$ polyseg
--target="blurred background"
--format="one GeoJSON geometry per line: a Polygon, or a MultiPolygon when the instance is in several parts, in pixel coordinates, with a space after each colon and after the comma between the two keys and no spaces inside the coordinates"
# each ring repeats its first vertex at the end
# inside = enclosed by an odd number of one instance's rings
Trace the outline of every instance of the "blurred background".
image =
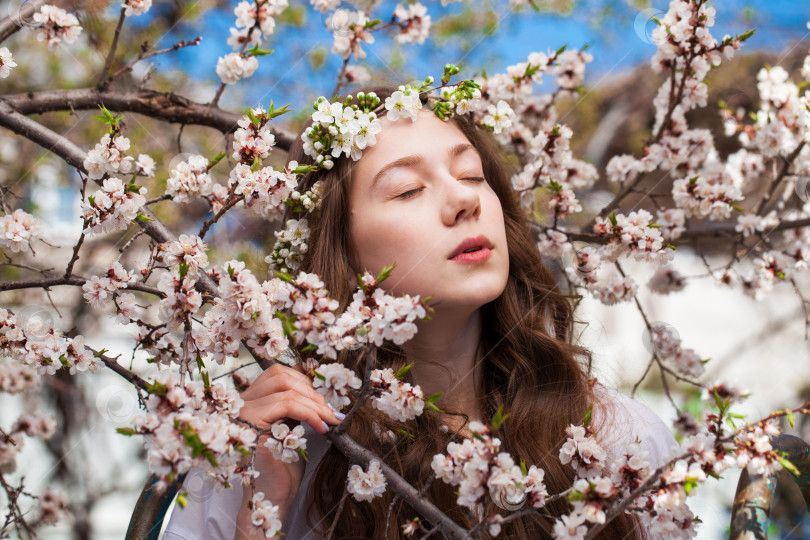
{"type": "MultiPolygon", "coordinates": [[[[559,119],[574,129],[573,154],[603,169],[613,154],[639,153],[654,121],[653,98],[662,80],[647,67],[656,48],[649,35],[668,3],[622,0],[536,1],[537,10],[491,1],[426,6],[435,24],[425,45],[402,44],[376,33],[377,44],[363,46],[368,56],[358,62],[370,71],[372,82],[402,82],[440,73],[446,62],[462,66],[461,78],[497,72],[526,59],[531,52],[588,46],[594,60],[588,67],[584,93],[560,105],[559,119]]],[[[115,427],[126,425],[138,409],[135,392],[111,371],[89,376],[58,375],[23,398],[0,394],[0,427],[6,427],[24,410],[47,410],[58,416],[57,434],[48,443],[30,440],[19,459],[15,479],[24,476],[26,488],[35,493],[52,484],[69,494],[73,518],[43,532],[43,538],[122,539],[133,506],[148,475],[141,440],[116,435],[115,427]]],[[[667,296],[655,295],[640,286],[639,299],[651,317],[675,327],[684,344],[710,360],[703,381],[727,380],[754,392],[742,411],[757,419],[775,408],[795,406],[810,398],[810,350],[802,303],[789,285],[779,285],[762,300],[752,300],[707,278],[699,257],[688,249],[678,250],[674,265],[690,279],[684,292],[667,296]]],[[[691,126],[712,129],[718,150],[725,156],[739,147],[735,140],[725,136],[715,105],[720,98],[733,107],[753,108],[757,105],[756,72],[765,65],[782,65],[795,80],[810,46],[810,3],[787,0],[727,0],[715,3],[718,18],[712,32],[717,39],[757,28],[735,58],[709,74],[709,108],[689,114],[691,126]]],[[[200,102],[210,101],[220,83],[214,72],[217,58],[231,51],[226,43],[236,1],[219,0],[156,1],[149,14],[128,19],[119,47],[121,60],[136,55],[143,40],[161,48],[201,35],[201,44],[136,65],[129,83],[174,92],[200,102]]],[[[293,0],[264,46],[276,52],[261,58],[255,76],[226,90],[219,106],[236,112],[255,106],[290,104],[292,111],[276,121],[294,131],[309,114],[313,98],[331,93],[343,59],[330,52],[332,38],[321,15],[299,0],[293,0]]],[[[10,204],[27,209],[47,225],[43,234],[54,246],[37,247],[36,267],[62,269],[81,230],[79,178],[55,157],[0,130],[0,180],[20,198],[10,204]]],[[[19,66],[12,77],[2,80],[2,93],[92,86],[103,62],[120,6],[99,0],[63,4],[77,10],[85,31],[77,43],[51,51],[29,31],[21,31],[6,42],[19,66]]],[[[0,292],[0,304],[26,316],[42,318],[60,330],[81,332],[92,347],[105,348],[146,377],[157,369],[139,352],[132,355],[133,339],[109,312],[100,316],[81,299],[81,289],[60,286],[50,291],[51,304],[45,291],[0,292]]],[[[580,305],[582,341],[594,351],[599,379],[628,393],[642,377],[649,357],[641,318],[631,303],[607,308],[587,298],[580,305]]],[[[190,152],[211,156],[229,147],[229,141],[213,129],[189,126],[183,130],[134,114],[125,114],[124,124],[134,152],[149,153],[158,163],[156,177],[147,184],[150,198],[162,194],[170,167],[190,152]]],[[[232,212],[209,235],[211,265],[236,257],[246,261],[263,280],[268,272],[263,259],[273,244],[274,224],[232,212]]],[[[725,536],[737,474],[703,486],[691,506],[704,521],[698,538],[713,539],[725,536]]],[[[35,118],[87,149],[104,133],[91,111],[49,113],[35,118]]],[[[113,261],[136,229],[87,241],[77,269],[83,276],[99,272],[113,261]]],[[[773,538],[810,538],[810,525],[792,490],[786,489],[772,526],[773,538]]],[[[207,215],[207,205],[162,203],[155,211],[176,233],[198,230],[207,215]]],[[[676,411],[663,395],[660,378],[654,369],[634,395],[670,423],[676,411]]],[[[583,203],[589,218],[610,198],[611,187],[604,183],[583,203]]],[[[672,394],[679,406],[697,407],[699,391],[675,385],[672,394]]],[[[5,264],[0,267],[1,280],[19,279],[25,272],[5,264]]],[[[244,358],[226,366],[213,366],[213,377],[250,362],[244,358]]],[[[388,16],[397,2],[379,2],[372,13],[388,16]]],[[[146,243],[124,259],[129,268],[145,253],[146,243]]],[[[625,263],[643,285],[646,268],[625,263]]],[[[810,438],[809,424],[800,418],[796,431],[810,438]]],[[[285,163],[283,152],[275,153],[276,166],[285,163]]],[[[15,5],[0,6],[0,17],[15,5]]],[[[807,277],[799,284],[810,294],[807,277]]]]}

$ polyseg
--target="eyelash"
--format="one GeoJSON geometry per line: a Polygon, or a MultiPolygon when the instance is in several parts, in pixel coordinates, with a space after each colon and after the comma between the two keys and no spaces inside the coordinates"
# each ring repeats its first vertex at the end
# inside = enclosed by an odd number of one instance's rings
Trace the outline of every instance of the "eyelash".
{"type": "MultiPolygon", "coordinates": [[[[407,191],[393,198],[400,199],[409,199],[417,193],[424,188],[419,188],[407,191]]],[[[464,180],[468,180],[483,183],[487,180],[483,177],[472,177],[468,178],[461,179],[464,180]]]]}

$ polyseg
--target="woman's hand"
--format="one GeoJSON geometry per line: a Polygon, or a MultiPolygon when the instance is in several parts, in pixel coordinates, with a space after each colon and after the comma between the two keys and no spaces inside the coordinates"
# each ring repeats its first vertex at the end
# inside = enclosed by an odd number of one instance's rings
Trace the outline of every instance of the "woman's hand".
{"type": "MultiPolygon", "coordinates": [[[[326,424],[338,425],[339,421],[321,394],[317,393],[301,367],[292,368],[276,363],[259,375],[241,397],[245,402],[238,416],[263,430],[276,422],[285,418],[309,424],[318,433],[327,433],[326,424]]],[[[305,464],[301,458],[296,463],[287,463],[274,459],[271,452],[263,445],[269,435],[264,435],[258,440],[255,455],[254,467],[261,475],[255,479],[256,491],[264,491],[266,499],[279,506],[279,514],[283,523],[296,496],[302,480],[305,464]]],[[[252,534],[251,515],[248,504],[252,497],[250,488],[245,486],[241,508],[237,517],[236,539],[263,538],[260,534],[252,534]]]]}

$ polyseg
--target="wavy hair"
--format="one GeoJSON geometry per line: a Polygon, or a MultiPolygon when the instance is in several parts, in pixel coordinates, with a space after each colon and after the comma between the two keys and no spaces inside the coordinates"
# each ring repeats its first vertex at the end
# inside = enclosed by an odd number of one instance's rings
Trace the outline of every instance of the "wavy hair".
{"type": "MultiPolygon", "coordinates": [[[[551,495],[565,490],[573,484],[574,469],[559,462],[559,449],[566,439],[565,428],[572,424],[581,424],[586,410],[597,398],[588,379],[589,351],[573,343],[574,324],[572,298],[560,292],[554,278],[542,262],[524,212],[510,183],[510,172],[496,144],[465,115],[451,119],[481,155],[485,178],[498,196],[503,210],[509,257],[509,277],[502,295],[481,307],[482,327],[477,357],[482,376],[477,381],[477,397],[486,421],[501,405],[510,415],[497,435],[516,462],[536,465],[545,471],[544,481],[551,495]]],[[[455,488],[438,480],[432,482],[431,457],[446,451],[447,443],[464,439],[445,427],[439,414],[427,412],[409,422],[395,422],[366,403],[353,418],[346,431],[352,438],[378,455],[418,489],[426,488],[426,496],[457,523],[470,529],[474,525],[465,509],[456,504],[455,488]]],[[[309,218],[311,232],[308,252],[302,260],[302,270],[318,274],[342,310],[347,307],[356,288],[357,269],[351,267],[353,248],[350,236],[349,196],[352,178],[352,160],[341,157],[331,170],[312,173],[303,179],[303,189],[308,189],[317,179],[325,182],[320,210],[309,218]]],[[[389,492],[369,503],[346,498],[334,530],[335,538],[403,538],[401,523],[418,515],[409,505],[389,492]]],[[[307,495],[309,520],[313,509],[322,521],[308,524],[325,536],[340,504],[349,467],[348,458],[331,446],[317,467],[307,495]]],[[[520,539],[550,538],[555,520],[528,515],[504,525],[500,537],[520,539]]],[[[626,514],[612,521],[599,538],[640,538],[636,520],[626,514]]],[[[401,348],[387,341],[378,351],[378,364],[395,369],[407,363],[401,348]]],[[[355,351],[340,351],[338,361],[362,375],[364,359],[355,351]]],[[[300,133],[289,151],[289,160],[313,163],[303,152],[300,133]]],[[[570,511],[565,499],[551,503],[543,510],[555,517],[570,511]]],[[[397,89],[388,86],[364,88],[384,100],[397,89]]],[[[484,512],[500,510],[490,500],[484,512]]]]}

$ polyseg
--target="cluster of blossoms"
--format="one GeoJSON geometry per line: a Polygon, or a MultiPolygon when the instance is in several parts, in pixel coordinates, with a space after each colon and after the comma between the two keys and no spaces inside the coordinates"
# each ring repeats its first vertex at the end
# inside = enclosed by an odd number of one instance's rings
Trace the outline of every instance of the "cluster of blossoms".
{"type": "MultiPolygon", "coordinates": [[[[724,110],[726,134],[730,136],[739,133],[739,140],[744,148],[752,149],[766,157],[775,157],[792,153],[805,138],[810,130],[810,113],[806,109],[810,98],[801,88],[789,80],[787,71],[779,66],[762,68],[757,75],[757,86],[761,100],[760,108],[753,114],[754,124],[743,124],[745,116],[742,111],[724,110]]],[[[806,152],[802,152],[804,162],[808,157],[806,152]]]]}
{"type": "Polygon", "coordinates": [[[269,156],[272,148],[276,144],[275,136],[270,130],[269,121],[273,116],[262,108],[248,108],[248,115],[238,121],[239,128],[234,132],[233,151],[232,157],[235,161],[252,166],[256,160],[261,161],[269,156]]]}
{"type": "Polygon", "coordinates": [[[767,229],[770,229],[778,225],[780,222],[775,210],[764,216],[757,215],[753,213],[749,214],[740,214],[737,220],[737,224],[735,227],[735,231],[742,233],[744,237],[750,236],[756,232],[763,232],[767,229]]]}
{"type": "Polygon", "coordinates": [[[397,4],[394,14],[397,23],[400,27],[400,33],[395,36],[395,40],[400,43],[414,43],[423,44],[429,34],[431,23],[431,17],[427,13],[427,7],[417,1],[410,4],[406,7],[401,4],[397,4]]]}
{"type": "Polygon", "coordinates": [[[323,395],[326,402],[335,410],[340,411],[351,402],[348,394],[353,390],[359,390],[362,384],[361,380],[353,371],[338,363],[332,363],[319,365],[314,373],[313,385],[317,392],[323,395]]]}
{"type": "Polygon", "coordinates": [[[236,28],[230,28],[231,37],[226,42],[239,52],[230,53],[218,59],[216,72],[224,84],[232,84],[240,80],[251,76],[258,67],[257,56],[268,52],[257,50],[263,38],[273,33],[275,26],[275,17],[279,16],[288,6],[288,0],[259,0],[255,2],[241,1],[234,10],[236,17],[236,28]],[[254,49],[245,51],[249,45],[253,45],[254,49]]]}
{"type": "MultiPolygon", "coordinates": [[[[351,156],[354,161],[358,160],[362,154],[362,150],[376,144],[376,134],[381,131],[381,124],[373,110],[380,104],[380,99],[373,92],[366,94],[359,92],[356,98],[358,104],[351,104],[352,95],[347,96],[345,102],[330,102],[322,96],[313,104],[315,111],[312,115],[312,125],[305,130],[301,137],[304,142],[303,147],[305,154],[315,159],[317,165],[324,169],[331,169],[334,165],[333,159],[342,155],[351,156]]],[[[404,114],[411,111],[414,121],[416,113],[410,101],[404,109],[400,103],[398,111],[404,114]]],[[[389,120],[395,120],[394,113],[389,112],[389,120]]],[[[386,102],[386,108],[389,108],[390,97],[386,102]]],[[[418,103],[418,93],[416,99],[418,103]]]]}
{"type": "Polygon", "coordinates": [[[166,324],[168,328],[176,328],[190,321],[190,317],[197,313],[202,305],[202,294],[194,288],[197,282],[196,275],[172,269],[172,271],[162,273],[158,283],[157,288],[167,296],[160,301],[158,316],[160,320],[166,324]]]}
{"type": "Polygon", "coordinates": [[[280,516],[279,507],[273,504],[269,499],[265,499],[265,494],[262,492],[257,492],[253,494],[251,520],[252,525],[262,531],[266,538],[272,538],[276,536],[280,533],[282,526],[280,516]]]}
{"type": "Polygon", "coordinates": [[[289,289],[286,283],[279,279],[274,279],[260,284],[252,273],[246,269],[243,262],[233,260],[225,263],[226,272],[220,272],[215,269],[209,273],[218,283],[218,298],[204,316],[202,329],[195,328],[193,332],[195,343],[198,350],[212,354],[216,362],[221,364],[229,357],[237,357],[241,340],[246,339],[249,346],[256,352],[269,360],[276,360],[290,345],[284,333],[281,320],[273,315],[279,307],[277,298],[283,299],[289,296],[289,289]]]}
{"type": "Polygon", "coordinates": [[[687,376],[698,377],[705,372],[705,367],[704,362],[693,349],[688,349],[682,348],[680,338],[675,331],[673,327],[662,324],[653,327],[651,338],[653,349],[665,359],[671,362],[679,372],[687,376]]]}
{"type": "Polygon", "coordinates": [[[61,367],[68,368],[70,374],[88,371],[95,371],[99,365],[98,359],[84,346],[84,338],[80,335],[73,338],[66,338],[40,318],[34,317],[21,320],[6,309],[0,308],[0,330],[5,338],[0,345],[0,352],[4,356],[17,359],[24,365],[33,368],[39,375],[48,374],[53,375],[61,367]]]}
{"type": "Polygon", "coordinates": [[[567,437],[566,441],[561,447],[559,453],[560,462],[564,464],[570,464],[578,476],[585,479],[593,479],[600,476],[606,464],[607,454],[594,438],[593,433],[589,426],[582,426],[570,425],[566,430],[567,437]]]}
{"type": "Polygon", "coordinates": [[[678,271],[670,266],[666,265],[658,268],[648,283],[649,288],[658,294],[668,294],[672,292],[676,292],[684,289],[686,285],[686,280],[678,271]]]}
{"type": "Polygon", "coordinates": [[[256,443],[256,435],[252,430],[233,421],[244,403],[236,391],[218,382],[207,385],[200,381],[187,381],[181,385],[179,374],[165,370],[157,375],[154,383],[149,386],[149,397],[146,401],[146,409],[133,419],[132,428],[118,428],[119,432],[127,435],[140,434],[144,436],[150,470],[160,478],[159,485],[162,489],[179,475],[188,472],[192,466],[202,467],[222,484],[228,486],[228,480],[235,474],[241,474],[244,482],[252,475],[238,464],[243,456],[251,451],[256,443]]]}
{"type": "Polygon", "coordinates": [[[242,79],[252,76],[255,71],[258,67],[258,61],[255,55],[244,55],[241,53],[231,53],[219,58],[216,67],[216,73],[220,78],[224,84],[233,84],[242,79]]]}
{"type": "Polygon", "coordinates": [[[157,259],[170,268],[178,267],[186,264],[188,272],[193,274],[199,269],[206,269],[209,263],[206,251],[206,244],[201,238],[195,235],[191,235],[181,234],[177,241],[168,242],[158,245],[158,252],[157,259]]]}
{"type": "Polygon", "coordinates": [[[270,450],[275,459],[287,463],[297,462],[300,456],[306,456],[306,446],[307,440],[303,437],[304,429],[300,424],[291,430],[285,423],[277,423],[271,426],[268,438],[263,445],[270,450]]]}
{"type": "Polygon", "coordinates": [[[370,21],[365,11],[350,11],[342,9],[336,11],[326,19],[327,28],[333,30],[333,45],[330,51],[347,59],[353,56],[357,59],[364,59],[366,55],[362,48],[363,43],[374,43],[374,38],[371,31],[377,21],[370,21]]]}
{"type": "Polygon", "coordinates": [[[17,63],[13,60],[13,56],[7,47],[0,47],[0,78],[7,78],[11,73],[12,68],[17,67],[17,63]]]}
{"type": "Polygon", "coordinates": [[[31,367],[16,363],[0,363],[0,392],[16,394],[27,391],[34,387],[38,381],[35,371],[31,367]]]}
{"type": "Polygon", "coordinates": [[[136,279],[135,275],[126,270],[120,263],[116,261],[101,276],[95,275],[90,278],[82,285],[83,295],[86,301],[96,308],[101,308],[108,304],[113,295],[117,293],[119,289],[127,288],[130,283],[134,283],[136,279]]]}
{"type": "Polygon", "coordinates": [[[308,220],[304,218],[299,220],[291,219],[286,220],[284,230],[274,232],[276,240],[273,250],[264,260],[279,272],[290,273],[298,270],[300,266],[302,258],[306,253],[308,249],[309,229],[308,220]]]}
{"type": "Polygon", "coordinates": [[[56,523],[68,514],[68,500],[65,495],[56,491],[47,486],[38,500],[39,512],[38,519],[43,523],[51,525],[56,523]]]}
{"type": "Polygon", "coordinates": [[[402,381],[398,379],[391,368],[372,370],[370,382],[372,388],[381,392],[372,398],[372,406],[396,420],[401,421],[411,420],[422,413],[425,403],[421,388],[402,381]]]}
{"type": "Polygon", "coordinates": [[[373,344],[381,347],[384,340],[390,340],[399,345],[411,339],[417,333],[416,319],[425,319],[426,313],[424,301],[417,296],[404,295],[400,297],[395,297],[386,293],[379,285],[386,277],[391,268],[386,268],[376,278],[367,272],[359,280],[360,287],[354,294],[352,302],[327,331],[324,340],[319,343],[318,353],[331,358],[336,357],[336,351],[355,348],[365,344],[373,344]]]}
{"type": "Polygon", "coordinates": [[[22,449],[25,440],[24,436],[46,440],[50,438],[55,433],[56,421],[53,416],[44,414],[35,414],[23,413],[16,421],[10,430],[0,432],[0,473],[5,474],[16,471],[16,457],[22,449]]]}
{"type": "Polygon", "coordinates": [[[66,43],[71,43],[75,42],[82,30],[77,17],[56,6],[47,4],[42,6],[38,12],[34,13],[33,18],[34,22],[40,27],[41,31],[36,38],[40,41],[47,40],[49,48],[53,48],[63,41],[66,43]]]}
{"type": "Polygon", "coordinates": [[[609,239],[607,244],[601,248],[601,258],[614,261],[623,253],[632,253],[636,260],[644,260],[650,262],[669,262],[674,256],[672,248],[652,221],[652,215],[644,209],[632,212],[628,215],[620,214],[613,214],[606,219],[597,217],[594,226],[594,232],[598,235],[609,239]]]}
{"type": "Polygon", "coordinates": [[[288,0],[260,0],[256,2],[241,1],[233,10],[236,17],[235,28],[231,28],[228,43],[235,50],[240,49],[247,40],[252,44],[260,44],[262,40],[274,32],[275,26],[275,17],[279,16],[288,6],[288,0]]]}
{"type": "Polygon", "coordinates": [[[135,174],[143,176],[153,176],[155,167],[155,162],[151,157],[145,154],[140,154],[137,161],[126,154],[130,147],[130,142],[128,138],[120,135],[106,133],[93,149],[88,152],[83,164],[90,179],[97,180],[103,178],[107,175],[124,174],[135,174]]]}
{"type": "Polygon", "coordinates": [[[27,250],[34,239],[40,238],[41,226],[41,222],[21,209],[16,209],[15,211],[0,218],[0,248],[8,249],[12,252],[16,253],[27,250]]]}
{"type": "Polygon", "coordinates": [[[174,203],[186,203],[191,201],[192,197],[210,195],[213,188],[213,183],[209,172],[209,161],[201,155],[194,155],[176,165],[171,171],[166,184],[166,194],[171,196],[174,203]]]}
{"type": "Polygon", "coordinates": [[[104,180],[101,188],[83,202],[82,209],[83,218],[86,224],[85,232],[89,234],[95,234],[111,232],[127,228],[131,221],[137,217],[139,208],[146,203],[145,194],[147,189],[132,182],[125,184],[120,178],[112,177],[104,180]]]}
{"type": "Polygon", "coordinates": [[[244,163],[239,163],[231,170],[229,184],[230,191],[245,198],[236,206],[245,206],[257,215],[270,220],[282,218],[285,206],[284,202],[298,185],[297,163],[293,160],[284,171],[278,171],[269,166],[256,169],[244,163]]]}
{"type": "Polygon", "coordinates": [[[458,504],[466,507],[473,511],[478,511],[487,493],[497,502],[503,505],[513,505],[518,508],[527,499],[532,508],[541,508],[545,505],[548,494],[543,481],[544,471],[533,465],[526,471],[525,466],[517,466],[508,453],[499,451],[501,440],[491,436],[488,426],[476,421],[469,423],[469,429],[474,437],[466,439],[460,444],[453,442],[448,443],[446,454],[437,454],[432,458],[431,466],[436,476],[445,482],[458,487],[458,504]]]}
{"type": "Polygon", "coordinates": [[[125,0],[123,4],[126,16],[136,16],[147,13],[152,6],[152,0],[125,0]]]}
{"type": "Polygon", "coordinates": [[[358,502],[363,501],[370,502],[373,498],[382,496],[386,488],[386,479],[381,470],[380,462],[377,460],[370,460],[368,469],[364,471],[359,465],[353,465],[348,472],[347,483],[347,490],[358,502]]]}
{"type": "MultiPolygon", "coordinates": [[[[592,246],[588,246],[575,252],[575,266],[566,265],[565,271],[571,284],[575,286],[583,287],[605,305],[613,305],[620,302],[631,300],[636,294],[638,287],[634,280],[628,276],[624,276],[617,268],[615,264],[601,265],[602,259],[599,251],[592,246]]],[[[541,241],[540,249],[560,251],[564,254],[569,253],[572,248],[570,244],[561,245],[557,247],[547,245],[556,240],[549,240],[553,237],[547,236],[545,242],[541,241]]]]}
{"type": "Polygon", "coordinates": [[[526,138],[525,146],[530,158],[521,171],[512,178],[512,186],[520,195],[521,204],[531,208],[535,199],[535,188],[539,187],[546,188],[549,192],[548,208],[552,214],[554,222],[578,212],[582,209],[573,191],[591,187],[598,177],[596,169],[591,165],[580,160],[575,159],[570,149],[571,129],[564,125],[554,125],[538,131],[536,135],[526,138]]]}

